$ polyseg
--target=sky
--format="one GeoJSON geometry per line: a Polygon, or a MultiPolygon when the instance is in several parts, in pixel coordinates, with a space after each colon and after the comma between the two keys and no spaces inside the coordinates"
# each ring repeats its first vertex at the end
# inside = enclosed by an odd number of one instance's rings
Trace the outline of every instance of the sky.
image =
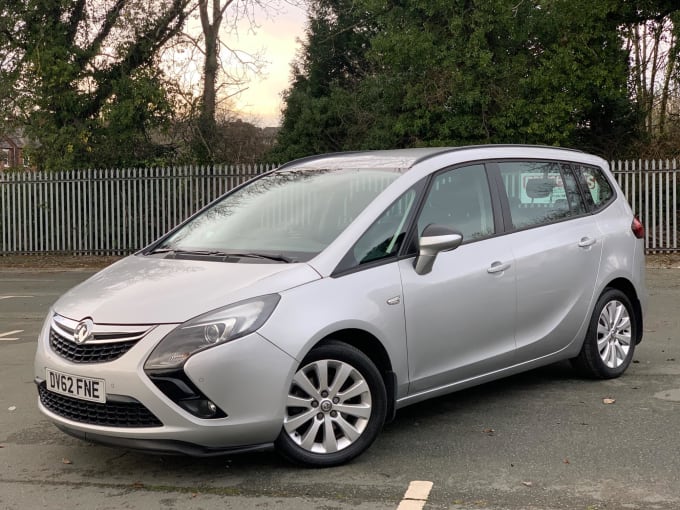
{"type": "Polygon", "coordinates": [[[285,4],[280,14],[272,13],[268,15],[261,11],[256,13],[257,28],[251,29],[247,23],[242,23],[239,28],[237,38],[231,35],[224,40],[231,46],[250,53],[262,53],[266,64],[261,76],[252,78],[247,89],[235,98],[236,107],[243,119],[262,127],[279,125],[282,102],[281,93],[289,86],[291,75],[291,64],[299,46],[298,39],[302,38],[307,15],[303,8],[285,4]]]}

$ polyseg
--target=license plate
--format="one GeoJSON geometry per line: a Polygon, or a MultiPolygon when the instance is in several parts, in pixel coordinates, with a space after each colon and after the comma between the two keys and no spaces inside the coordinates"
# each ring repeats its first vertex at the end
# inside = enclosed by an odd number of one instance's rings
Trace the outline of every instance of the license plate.
{"type": "Polygon", "coordinates": [[[101,403],[106,403],[105,384],[105,380],[79,376],[63,373],[46,368],[46,382],[48,390],[64,395],[83,400],[101,403]]]}

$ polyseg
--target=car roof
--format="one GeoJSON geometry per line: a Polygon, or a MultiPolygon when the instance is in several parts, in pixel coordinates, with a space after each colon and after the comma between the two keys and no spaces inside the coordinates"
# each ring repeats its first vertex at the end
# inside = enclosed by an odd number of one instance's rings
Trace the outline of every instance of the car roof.
{"type": "Polygon", "coordinates": [[[314,156],[293,161],[285,166],[290,167],[309,169],[324,168],[351,168],[355,169],[366,168],[392,168],[407,169],[412,167],[417,162],[425,158],[452,150],[451,148],[414,148],[412,149],[400,149],[333,153],[314,156]]]}
{"type": "Polygon", "coordinates": [[[486,148],[521,147],[530,148],[544,148],[575,152],[580,152],[573,149],[567,149],[555,147],[535,145],[505,144],[496,145],[490,144],[488,145],[476,145],[456,147],[436,147],[345,152],[317,155],[292,161],[280,167],[279,170],[288,169],[334,169],[339,168],[364,169],[399,169],[404,170],[409,169],[419,162],[434,156],[447,153],[486,148]]]}

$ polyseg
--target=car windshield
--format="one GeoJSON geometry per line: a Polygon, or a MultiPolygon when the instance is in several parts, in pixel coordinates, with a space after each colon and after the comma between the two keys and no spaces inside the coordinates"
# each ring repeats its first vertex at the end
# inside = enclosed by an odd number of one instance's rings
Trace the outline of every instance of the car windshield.
{"type": "Polygon", "coordinates": [[[197,255],[241,258],[245,261],[307,261],[320,252],[334,240],[379,193],[401,174],[397,169],[305,169],[274,172],[250,183],[221,200],[192,220],[157,246],[152,252],[193,253],[197,255]]]}

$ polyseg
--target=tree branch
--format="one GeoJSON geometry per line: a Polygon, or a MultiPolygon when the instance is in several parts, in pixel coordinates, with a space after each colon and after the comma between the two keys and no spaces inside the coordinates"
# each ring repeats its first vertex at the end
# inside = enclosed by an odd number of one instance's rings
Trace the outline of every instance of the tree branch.
{"type": "Polygon", "coordinates": [[[115,4],[107,11],[104,23],[96,37],[89,46],[82,51],[77,60],[77,64],[81,69],[88,62],[100,53],[101,47],[104,41],[111,31],[119,17],[122,10],[126,5],[128,0],[117,0],[115,4]]]}
{"type": "Polygon", "coordinates": [[[82,21],[85,13],[86,0],[77,0],[75,4],[71,13],[67,27],[67,39],[71,45],[73,44],[76,36],[79,23],[82,21]]]}
{"type": "Polygon", "coordinates": [[[135,70],[148,63],[165,43],[180,32],[184,22],[189,13],[185,8],[192,0],[173,0],[172,5],[165,14],[156,19],[152,26],[131,45],[123,59],[106,70],[93,73],[98,84],[98,88],[88,105],[84,108],[83,115],[87,118],[94,116],[101,108],[114,89],[114,85],[117,80],[130,74],[135,70]]]}

